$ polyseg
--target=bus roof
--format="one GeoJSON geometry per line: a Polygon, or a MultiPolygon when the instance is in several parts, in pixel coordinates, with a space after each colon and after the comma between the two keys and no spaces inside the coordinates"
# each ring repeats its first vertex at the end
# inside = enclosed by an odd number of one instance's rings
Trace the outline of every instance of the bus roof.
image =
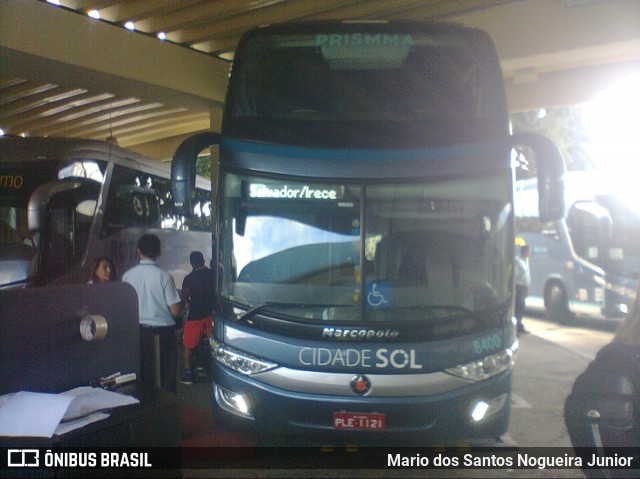
{"type": "MultiPolygon", "coordinates": [[[[14,161],[42,161],[48,159],[69,159],[87,157],[98,160],[111,161],[121,165],[134,166],[145,171],[166,177],[170,177],[170,163],[162,162],[121,147],[106,141],[70,138],[52,137],[28,137],[0,136],[0,162],[14,161]]],[[[199,188],[210,189],[210,181],[198,175],[197,184],[199,188]]]]}

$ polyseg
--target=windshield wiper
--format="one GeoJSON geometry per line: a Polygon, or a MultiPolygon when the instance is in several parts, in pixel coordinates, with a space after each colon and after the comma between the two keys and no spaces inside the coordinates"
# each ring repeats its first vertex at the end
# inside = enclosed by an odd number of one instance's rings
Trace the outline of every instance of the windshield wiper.
{"type": "Polygon", "coordinates": [[[443,305],[429,305],[427,306],[414,307],[410,308],[418,311],[427,311],[431,312],[439,310],[446,312],[446,316],[450,317],[454,315],[467,316],[473,316],[475,312],[463,306],[443,305]]]}
{"type": "Polygon", "coordinates": [[[266,308],[270,307],[291,308],[332,308],[353,307],[353,304],[332,304],[323,303],[319,304],[307,303],[272,302],[265,302],[257,305],[232,317],[233,321],[247,320],[266,308]]]}

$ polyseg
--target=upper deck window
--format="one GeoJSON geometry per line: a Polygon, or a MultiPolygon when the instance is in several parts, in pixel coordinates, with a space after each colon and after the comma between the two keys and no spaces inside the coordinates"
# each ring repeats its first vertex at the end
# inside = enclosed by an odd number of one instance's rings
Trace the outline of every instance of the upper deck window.
{"type": "Polygon", "coordinates": [[[302,33],[277,32],[250,37],[240,48],[231,78],[228,116],[226,126],[227,136],[314,146],[411,147],[475,140],[480,127],[489,130],[504,119],[505,104],[500,85],[500,70],[490,44],[471,37],[446,31],[432,32],[392,29],[384,32],[379,24],[369,31],[365,26],[349,25],[343,30],[302,33]]]}

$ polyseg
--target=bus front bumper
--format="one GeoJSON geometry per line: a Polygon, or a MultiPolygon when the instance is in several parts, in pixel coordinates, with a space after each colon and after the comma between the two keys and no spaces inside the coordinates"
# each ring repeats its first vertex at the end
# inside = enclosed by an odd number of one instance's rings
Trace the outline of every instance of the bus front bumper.
{"type": "Polygon", "coordinates": [[[439,394],[416,396],[373,397],[341,396],[293,392],[262,383],[253,378],[239,374],[217,364],[213,387],[213,407],[216,423],[229,430],[256,432],[262,436],[292,436],[352,444],[396,440],[405,446],[425,445],[425,443],[476,438],[497,438],[506,433],[509,423],[511,396],[511,371],[504,372],[492,378],[439,394]]]}

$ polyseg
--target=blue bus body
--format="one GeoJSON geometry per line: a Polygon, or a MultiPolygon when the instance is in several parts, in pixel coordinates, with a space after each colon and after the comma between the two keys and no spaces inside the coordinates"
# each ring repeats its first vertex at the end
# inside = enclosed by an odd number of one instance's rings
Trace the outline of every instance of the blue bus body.
{"type": "Polygon", "coordinates": [[[404,445],[417,445],[427,441],[455,440],[477,437],[498,437],[508,430],[511,381],[510,370],[485,381],[473,383],[443,372],[448,366],[459,364],[464,357],[470,362],[482,355],[477,353],[485,346],[494,351],[496,345],[513,344],[511,333],[504,328],[497,328],[463,338],[444,341],[411,341],[411,332],[403,333],[404,342],[385,338],[399,331],[384,329],[346,329],[383,336],[383,340],[362,342],[349,339],[336,343],[323,336],[327,328],[299,332],[309,339],[293,340],[272,334],[257,333],[251,329],[216,318],[215,338],[224,338],[226,345],[244,351],[251,351],[278,364],[278,369],[251,377],[240,374],[216,362],[214,393],[218,420],[234,430],[240,427],[268,434],[300,436],[344,442],[350,444],[392,440],[405,441],[404,445]],[[252,406],[252,418],[242,425],[236,408],[228,404],[228,391],[245,395],[252,406]],[[495,412],[489,420],[477,425],[470,417],[478,402],[489,403],[495,412]],[[357,390],[359,382],[363,382],[367,395],[363,397],[357,390]],[[347,413],[341,423],[339,413],[347,413]]]}
{"type": "MultiPolygon", "coordinates": [[[[244,311],[229,304],[228,312],[215,317],[214,347],[241,351],[278,365],[275,369],[253,375],[235,371],[218,360],[214,362],[214,408],[217,420],[231,429],[257,430],[263,433],[327,436],[327,440],[343,441],[412,440],[411,435],[420,434],[426,441],[478,437],[500,437],[508,428],[511,382],[511,363],[516,348],[509,302],[490,303],[482,323],[469,324],[452,334],[449,328],[460,329],[468,312],[464,310],[435,314],[433,320],[454,322],[440,332],[436,324],[428,325],[410,318],[402,324],[395,318],[416,312],[399,310],[376,320],[373,313],[394,310],[394,281],[382,282],[364,281],[362,298],[371,314],[370,320],[348,320],[327,324],[320,312],[310,325],[273,315],[278,306],[267,306],[245,318],[238,320],[244,311]],[[453,375],[445,370],[469,364],[472,369],[488,357],[503,370],[489,379],[476,382],[453,375]],[[242,395],[251,406],[252,418],[243,418],[229,401],[229,395],[242,395]],[[476,423],[471,417],[478,405],[491,407],[488,417],[476,423]],[[378,307],[372,295],[380,291],[382,304],[378,307]],[[360,380],[366,389],[361,393],[357,390],[360,380]]],[[[317,184],[320,177],[337,172],[341,178],[360,178],[364,167],[396,181],[399,177],[415,178],[427,171],[443,172],[445,178],[455,177],[454,171],[446,171],[452,159],[461,157],[461,148],[399,152],[359,151],[357,158],[353,150],[331,150],[332,160],[319,158],[326,151],[309,149],[296,151],[264,145],[234,142],[231,150],[234,164],[252,171],[269,168],[268,178],[289,176],[298,167],[317,184]]],[[[252,285],[282,284],[298,270],[315,270],[327,262],[326,242],[296,247],[249,263],[237,275],[233,297],[249,296],[252,285]]],[[[469,238],[419,232],[429,238],[407,238],[409,244],[418,242],[434,245],[434,254],[429,269],[435,283],[453,277],[453,264],[438,264],[437,255],[458,256],[460,268],[473,261],[472,254],[477,251],[469,238]]],[[[485,178],[487,165],[494,162],[493,171],[505,170],[507,155],[495,145],[485,147],[484,156],[471,153],[479,167],[475,172],[470,164],[465,172],[485,178]]],[[[349,263],[350,243],[333,243],[331,250],[332,264],[349,263]]],[[[509,175],[501,171],[506,204],[509,175]]],[[[286,315],[293,306],[288,306],[277,313],[286,315]]],[[[358,287],[346,293],[348,302],[358,287]]],[[[337,302],[339,308],[345,303],[344,294],[337,302]]],[[[510,232],[510,223],[505,219],[505,229],[510,232]]],[[[227,157],[222,154],[221,170],[227,157]]],[[[275,298],[273,292],[264,295],[275,298]]],[[[251,304],[261,304],[256,298],[251,304]]]]}
{"type": "Polygon", "coordinates": [[[532,311],[543,312],[548,318],[565,322],[577,317],[618,320],[624,317],[635,299],[637,283],[640,271],[640,212],[636,211],[635,201],[630,201],[625,193],[624,183],[601,173],[586,171],[573,171],[566,174],[566,217],[553,222],[543,223],[537,219],[537,211],[529,206],[536,204],[535,198],[537,185],[535,179],[520,181],[516,187],[516,226],[519,243],[530,245],[532,252],[530,263],[532,284],[526,307],[532,311]]]}
{"type": "MultiPolygon", "coordinates": [[[[475,437],[495,438],[507,432],[510,412],[511,374],[517,344],[512,316],[514,240],[512,146],[500,67],[491,41],[485,33],[455,25],[400,22],[350,22],[328,21],[262,27],[246,33],[238,46],[231,74],[221,134],[201,135],[185,142],[176,153],[172,167],[176,202],[189,210],[188,188],[197,150],[218,143],[215,249],[219,271],[218,304],[211,341],[214,368],[213,409],[217,423],[234,430],[252,430],[268,436],[310,438],[349,443],[385,443],[394,439],[404,446],[475,437]]],[[[547,190],[554,192],[564,168],[561,157],[551,154],[547,190]]]]}

